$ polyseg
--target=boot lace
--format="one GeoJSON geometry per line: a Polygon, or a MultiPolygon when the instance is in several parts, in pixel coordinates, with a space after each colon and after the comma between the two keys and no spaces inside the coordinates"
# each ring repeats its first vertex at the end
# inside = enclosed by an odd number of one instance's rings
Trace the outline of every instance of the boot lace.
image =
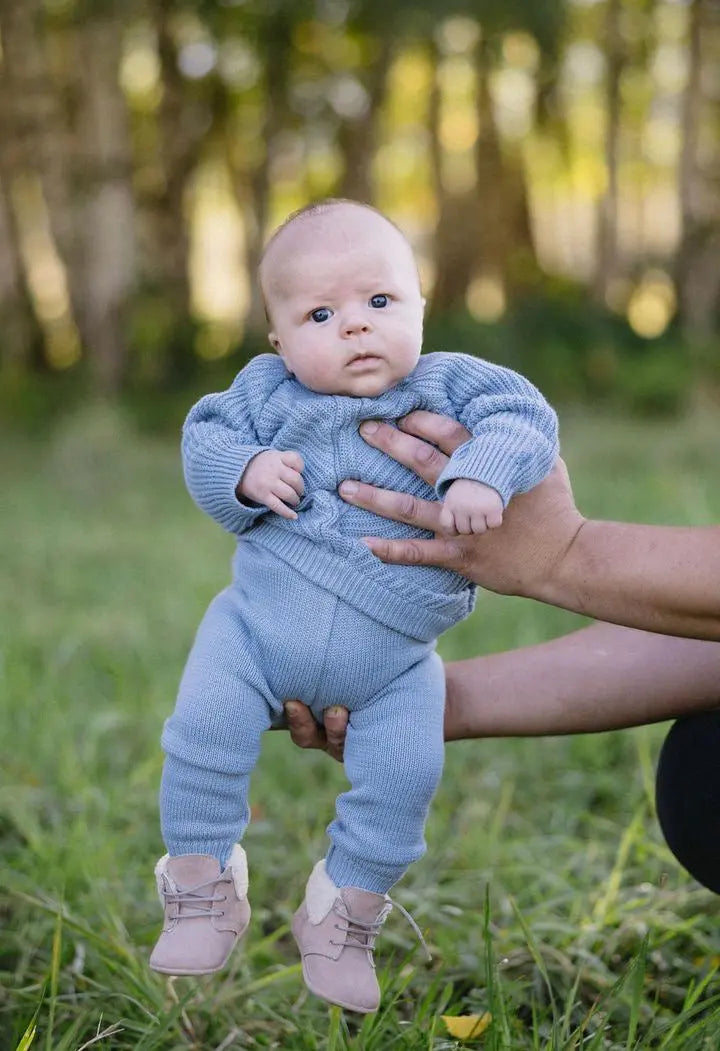
{"type": "Polygon", "coordinates": [[[340,930],[345,936],[342,942],[330,941],[331,945],[373,951],[376,938],[386,918],[394,906],[405,917],[420,942],[428,962],[433,959],[418,924],[403,906],[389,898],[377,916],[374,920],[366,921],[351,915],[339,897],[332,908],[336,915],[343,921],[344,926],[335,923],[335,929],[340,930]]]}
{"type": "Polygon", "coordinates": [[[168,879],[167,875],[163,873],[161,893],[166,905],[170,906],[169,918],[173,920],[182,919],[218,917],[224,916],[224,911],[215,907],[219,904],[227,901],[227,895],[222,895],[217,892],[219,885],[232,883],[232,879],[219,877],[205,881],[193,887],[181,890],[168,879]]]}

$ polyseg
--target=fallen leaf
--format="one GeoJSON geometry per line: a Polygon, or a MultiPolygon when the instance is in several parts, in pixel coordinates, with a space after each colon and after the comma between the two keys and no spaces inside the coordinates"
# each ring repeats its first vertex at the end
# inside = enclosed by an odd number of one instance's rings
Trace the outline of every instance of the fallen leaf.
{"type": "Polygon", "coordinates": [[[492,1016],[488,1011],[481,1015],[453,1016],[441,1016],[450,1035],[461,1040],[477,1039],[482,1035],[492,1022],[492,1016]]]}

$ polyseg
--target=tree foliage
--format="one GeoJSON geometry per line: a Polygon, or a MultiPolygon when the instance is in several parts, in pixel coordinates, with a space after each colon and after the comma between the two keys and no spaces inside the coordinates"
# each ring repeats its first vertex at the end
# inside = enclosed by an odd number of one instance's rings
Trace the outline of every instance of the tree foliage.
{"type": "Polygon", "coordinates": [[[252,278],[267,231],[291,208],[319,195],[336,194],[375,202],[401,221],[418,248],[435,320],[466,313],[479,325],[554,295],[559,281],[574,281],[579,301],[628,318],[642,338],[651,339],[679,317],[688,336],[707,346],[718,329],[720,226],[716,180],[720,164],[720,93],[711,73],[720,59],[720,18],[711,0],[693,0],[687,9],[665,0],[603,0],[571,7],[565,1],[419,0],[158,0],[120,5],[106,0],[1,0],[0,193],[0,368],[10,376],[73,369],[107,394],[129,385],[162,386],[186,382],[206,359],[221,356],[265,324],[252,278]],[[223,272],[213,253],[212,228],[234,240],[233,276],[223,272]]]}

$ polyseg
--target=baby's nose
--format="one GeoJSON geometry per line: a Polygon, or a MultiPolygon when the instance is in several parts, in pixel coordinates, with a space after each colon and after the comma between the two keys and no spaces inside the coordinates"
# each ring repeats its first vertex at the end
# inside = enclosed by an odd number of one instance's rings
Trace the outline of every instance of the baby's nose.
{"type": "Polygon", "coordinates": [[[372,328],[367,318],[358,315],[346,317],[343,322],[342,330],[344,335],[349,336],[370,332],[372,328]]]}

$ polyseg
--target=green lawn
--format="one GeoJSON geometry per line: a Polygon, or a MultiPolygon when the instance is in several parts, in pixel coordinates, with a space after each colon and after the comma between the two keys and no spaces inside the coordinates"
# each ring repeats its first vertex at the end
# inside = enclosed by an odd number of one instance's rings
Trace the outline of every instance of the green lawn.
{"type": "MultiPolygon", "coordinates": [[[[720,1045],[718,900],[684,875],[664,845],[653,815],[652,780],[663,727],[571,739],[465,742],[448,748],[446,773],[428,829],[429,853],[395,890],[424,929],[435,959],[427,966],[401,916],[394,914],[378,946],[384,1009],[363,1021],[333,1012],[306,995],[288,925],[312,864],[325,850],[324,830],[343,781],[342,769],[320,754],[295,751],[284,734],[269,734],[253,790],[254,820],[247,834],[254,916],[248,940],[227,974],[215,979],[163,981],[145,966],[160,916],[151,870],[162,849],[155,805],[162,760],[158,740],[193,632],[208,600],[227,580],[232,541],[195,509],[183,490],[176,447],[157,438],[140,440],[118,415],[94,409],[66,423],[49,439],[4,439],[0,465],[0,533],[4,540],[0,618],[0,1049],[186,1049],[455,1048],[439,1016],[492,1011],[493,1022],[477,1046],[499,1049],[713,1049],[720,1045]]],[[[717,430],[711,417],[676,423],[642,424],[563,414],[563,443],[582,510],[600,516],[682,524],[720,521],[717,430]]],[[[446,659],[530,643],[578,627],[578,618],[531,603],[484,595],[472,618],[442,639],[446,659]]]]}

